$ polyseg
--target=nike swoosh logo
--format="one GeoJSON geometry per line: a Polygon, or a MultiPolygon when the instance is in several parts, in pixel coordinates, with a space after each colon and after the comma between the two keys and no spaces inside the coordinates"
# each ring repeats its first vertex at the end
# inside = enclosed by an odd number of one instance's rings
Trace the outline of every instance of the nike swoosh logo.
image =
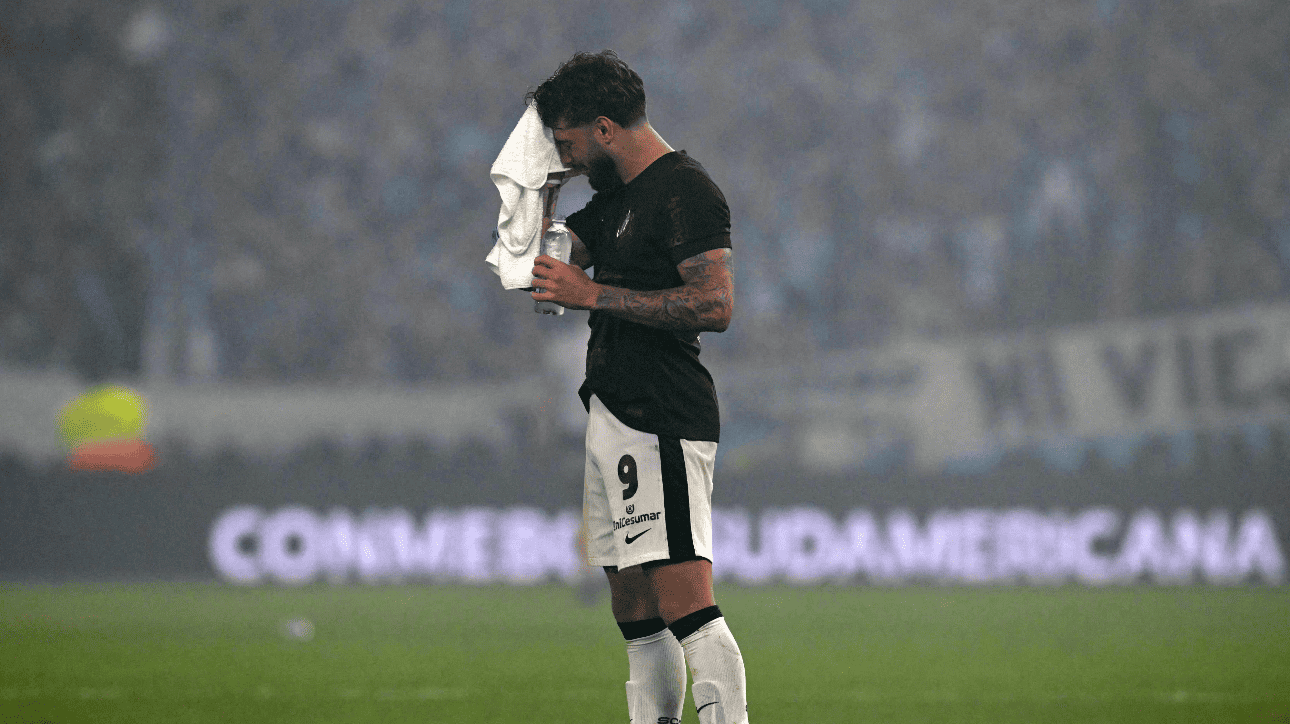
{"type": "Polygon", "coordinates": [[[718,701],[714,701],[708,703],[701,707],[700,707],[696,710],[696,714],[702,711],[706,707],[714,705],[718,701]]]}
{"type": "Polygon", "coordinates": [[[633,536],[629,535],[625,537],[625,543],[631,544],[645,534],[649,532],[652,528],[633,536]]]}

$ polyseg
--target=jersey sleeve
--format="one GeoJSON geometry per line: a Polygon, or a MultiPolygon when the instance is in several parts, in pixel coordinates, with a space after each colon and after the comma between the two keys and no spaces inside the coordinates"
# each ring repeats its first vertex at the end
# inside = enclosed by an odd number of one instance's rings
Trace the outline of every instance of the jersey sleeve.
{"type": "Polygon", "coordinates": [[[730,248],[730,213],[726,200],[721,192],[705,173],[693,171],[682,175],[670,190],[664,210],[662,242],[673,264],[714,249],[730,248]]]}
{"type": "Polygon", "coordinates": [[[601,204],[599,199],[594,196],[584,208],[568,216],[565,221],[566,225],[578,238],[589,251],[594,254],[599,237],[602,221],[600,210],[601,204]]]}

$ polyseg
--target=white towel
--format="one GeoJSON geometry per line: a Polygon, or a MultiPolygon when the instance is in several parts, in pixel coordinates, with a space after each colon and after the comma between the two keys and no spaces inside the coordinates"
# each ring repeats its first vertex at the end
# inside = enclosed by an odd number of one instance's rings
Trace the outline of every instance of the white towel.
{"type": "Polygon", "coordinates": [[[501,196],[501,204],[496,231],[497,240],[486,258],[489,267],[500,276],[504,289],[517,289],[531,287],[533,262],[540,252],[543,203],[542,186],[546,183],[548,174],[566,170],[560,161],[551,130],[543,125],[535,107],[530,104],[507,140],[491,168],[490,175],[501,196]]]}

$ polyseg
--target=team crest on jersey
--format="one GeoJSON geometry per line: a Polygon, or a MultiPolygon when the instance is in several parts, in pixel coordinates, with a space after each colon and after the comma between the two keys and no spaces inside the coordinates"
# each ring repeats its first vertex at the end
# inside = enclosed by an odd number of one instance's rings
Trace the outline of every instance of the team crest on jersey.
{"type": "Polygon", "coordinates": [[[631,209],[628,209],[627,213],[616,234],[616,238],[620,238],[625,231],[631,219],[632,213],[631,209]]]}

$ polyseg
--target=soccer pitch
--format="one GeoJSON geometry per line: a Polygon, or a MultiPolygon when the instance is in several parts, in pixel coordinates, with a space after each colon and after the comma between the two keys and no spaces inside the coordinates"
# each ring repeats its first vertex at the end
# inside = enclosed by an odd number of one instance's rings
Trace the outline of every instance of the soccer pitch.
{"type": "MultiPolygon", "coordinates": [[[[625,722],[626,655],[605,598],[585,607],[569,587],[359,586],[258,589],[194,584],[0,585],[0,722],[257,722],[454,722],[625,722]]],[[[1285,588],[1188,589],[1184,588],[742,588],[721,585],[716,594],[746,658],[751,722],[1290,722],[1290,596],[1285,588]]],[[[687,693],[685,722],[696,721],[687,693]]]]}

